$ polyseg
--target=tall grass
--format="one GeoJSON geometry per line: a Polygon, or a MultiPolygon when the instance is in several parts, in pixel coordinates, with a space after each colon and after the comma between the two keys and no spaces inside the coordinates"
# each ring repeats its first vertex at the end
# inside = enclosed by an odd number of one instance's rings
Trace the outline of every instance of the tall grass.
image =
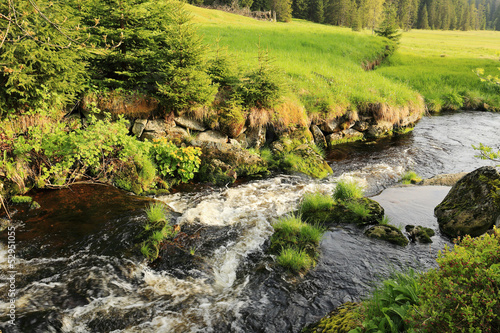
{"type": "Polygon", "coordinates": [[[140,252],[150,261],[153,261],[157,259],[159,255],[160,245],[167,239],[175,237],[176,232],[172,226],[170,226],[167,217],[167,212],[165,204],[160,202],[153,202],[145,209],[148,220],[144,225],[145,239],[141,244],[140,252]]]}
{"type": "Polygon", "coordinates": [[[333,118],[348,111],[360,109],[370,103],[382,103],[394,107],[400,107],[408,105],[421,105],[418,94],[402,82],[391,80],[373,71],[365,71],[361,64],[379,59],[385,53],[385,43],[384,39],[368,34],[352,32],[350,29],[317,24],[301,20],[294,20],[288,24],[259,21],[241,16],[189,6],[189,10],[193,13],[193,20],[198,23],[198,30],[203,34],[205,43],[224,47],[232,54],[232,58],[243,66],[242,71],[249,72],[257,65],[258,48],[267,50],[275,66],[281,69],[286,79],[292,99],[298,98],[305,107],[310,117],[315,114],[323,118],[333,118]]]}
{"type": "Polygon", "coordinates": [[[314,261],[306,252],[302,250],[298,250],[294,248],[284,248],[281,252],[277,259],[278,264],[290,270],[298,272],[299,271],[304,271],[308,269],[314,265],[314,261]]]}
{"type": "Polygon", "coordinates": [[[321,240],[325,230],[318,226],[309,224],[302,221],[300,216],[294,215],[288,215],[281,218],[273,224],[274,233],[271,239],[270,252],[278,254],[277,261],[278,264],[292,271],[304,271],[315,265],[315,259],[318,254],[317,248],[321,240]]]}
{"type": "Polygon", "coordinates": [[[313,193],[308,193],[304,195],[300,204],[299,209],[301,213],[311,212],[321,210],[327,210],[331,209],[334,205],[335,201],[332,196],[323,194],[318,192],[313,193]]]}
{"type": "Polygon", "coordinates": [[[335,200],[346,200],[351,199],[362,198],[364,194],[364,193],[363,189],[355,182],[349,181],[340,180],[342,181],[339,181],[334,191],[334,192],[333,196],[335,200]]]}
{"type": "Polygon", "coordinates": [[[496,73],[500,51],[500,31],[461,31],[413,30],[403,34],[399,50],[385,63],[376,72],[394,81],[404,82],[423,95],[427,104],[431,111],[440,111],[440,109],[476,108],[485,102],[491,106],[500,107],[500,95],[498,89],[481,81],[473,71],[477,68],[484,68],[487,73],[496,73]]]}

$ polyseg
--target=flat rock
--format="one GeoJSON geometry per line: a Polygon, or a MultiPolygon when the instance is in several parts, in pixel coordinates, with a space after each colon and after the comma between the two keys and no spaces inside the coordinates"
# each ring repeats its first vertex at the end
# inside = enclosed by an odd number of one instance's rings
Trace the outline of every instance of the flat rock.
{"type": "Polygon", "coordinates": [[[175,123],[180,126],[193,130],[194,130],[202,132],[206,130],[206,128],[201,122],[191,118],[189,118],[185,116],[179,116],[174,119],[175,123]]]}

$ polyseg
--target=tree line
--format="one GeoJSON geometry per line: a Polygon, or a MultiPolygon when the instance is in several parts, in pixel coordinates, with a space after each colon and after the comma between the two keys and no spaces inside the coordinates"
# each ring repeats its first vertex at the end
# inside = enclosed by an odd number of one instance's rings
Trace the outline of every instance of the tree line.
{"type": "Polygon", "coordinates": [[[240,7],[248,7],[255,11],[275,11],[279,21],[288,21],[292,18],[306,19],[314,22],[354,28],[356,30],[362,28],[374,28],[382,21],[385,9],[389,7],[396,12],[396,23],[402,30],[419,29],[465,30],[500,30],[500,0],[494,0],[253,0],[189,0],[192,4],[201,5],[235,5],[237,1],[240,7]]]}

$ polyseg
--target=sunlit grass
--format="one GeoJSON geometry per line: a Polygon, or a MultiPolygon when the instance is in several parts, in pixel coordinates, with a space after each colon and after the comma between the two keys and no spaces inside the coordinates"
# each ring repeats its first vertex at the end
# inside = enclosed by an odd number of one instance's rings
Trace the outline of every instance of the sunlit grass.
{"type": "Polygon", "coordinates": [[[276,259],[278,264],[288,269],[296,272],[300,271],[304,271],[308,269],[314,265],[314,261],[305,251],[301,250],[297,250],[293,248],[285,248],[276,259]]]}
{"type": "Polygon", "coordinates": [[[362,67],[363,62],[377,60],[385,51],[385,43],[383,39],[369,34],[352,32],[351,29],[317,24],[301,20],[294,20],[290,23],[278,23],[259,21],[249,18],[213,10],[204,9],[188,6],[198,27],[198,31],[203,35],[205,42],[214,50],[217,46],[226,47],[232,58],[243,67],[242,71],[247,72],[257,66],[258,47],[267,50],[275,65],[282,70],[286,78],[290,94],[296,96],[306,108],[308,113],[317,113],[330,116],[342,114],[350,108],[355,110],[368,103],[383,103],[396,107],[408,105],[418,106],[421,102],[416,92],[412,90],[404,83],[393,81],[375,72],[365,71],[362,67]]]}
{"type": "Polygon", "coordinates": [[[478,101],[499,107],[500,103],[500,95],[498,89],[481,81],[473,71],[477,68],[484,68],[487,73],[496,73],[496,69],[499,65],[500,49],[500,31],[447,31],[413,30],[403,34],[400,48],[389,61],[376,70],[380,74],[394,80],[406,83],[421,93],[432,111],[438,111],[442,107],[453,109],[463,107],[475,108],[478,101]],[[447,105],[447,100],[455,94],[472,98],[472,105],[447,105]]]}
{"type": "Polygon", "coordinates": [[[364,193],[363,189],[355,182],[350,181],[346,181],[340,180],[342,181],[339,181],[334,191],[333,197],[337,200],[342,200],[355,199],[363,197],[364,193]]]}
{"type": "Polygon", "coordinates": [[[302,213],[321,210],[328,210],[332,208],[335,202],[332,196],[323,194],[318,192],[313,193],[309,193],[305,194],[301,202],[298,210],[302,213]]]}

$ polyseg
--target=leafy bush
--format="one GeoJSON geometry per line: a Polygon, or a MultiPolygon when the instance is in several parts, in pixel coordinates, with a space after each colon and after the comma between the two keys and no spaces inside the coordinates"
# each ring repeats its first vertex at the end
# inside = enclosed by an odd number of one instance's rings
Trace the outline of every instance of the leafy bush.
{"type": "Polygon", "coordinates": [[[363,197],[363,191],[359,186],[357,183],[344,181],[342,180],[343,181],[339,181],[334,191],[333,197],[337,200],[343,200],[359,198],[363,197]]]}
{"type": "Polygon", "coordinates": [[[360,310],[363,321],[362,326],[350,331],[352,333],[359,333],[363,332],[368,333],[389,332],[393,333],[406,332],[412,327],[407,320],[412,306],[418,304],[419,300],[420,287],[418,281],[418,275],[411,269],[406,273],[395,272],[393,277],[384,281],[381,286],[375,290],[372,297],[368,300],[363,302],[360,310]]]}
{"type": "Polygon", "coordinates": [[[498,298],[500,291],[500,230],[496,227],[492,235],[486,234],[476,238],[466,236],[457,243],[453,249],[446,247],[439,255],[437,260],[439,267],[422,276],[421,283],[422,294],[420,300],[420,306],[414,311],[412,321],[415,326],[422,332],[499,332],[500,324],[500,302],[498,298]]]}
{"type": "Polygon", "coordinates": [[[150,154],[157,166],[160,175],[164,177],[178,177],[182,182],[186,182],[192,179],[199,168],[201,161],[200,157],[201,153],[201,149],[196,147],[183,147],[179,148],[164,138],[157,140],[155,140],[150,150],[150,154]]]}

